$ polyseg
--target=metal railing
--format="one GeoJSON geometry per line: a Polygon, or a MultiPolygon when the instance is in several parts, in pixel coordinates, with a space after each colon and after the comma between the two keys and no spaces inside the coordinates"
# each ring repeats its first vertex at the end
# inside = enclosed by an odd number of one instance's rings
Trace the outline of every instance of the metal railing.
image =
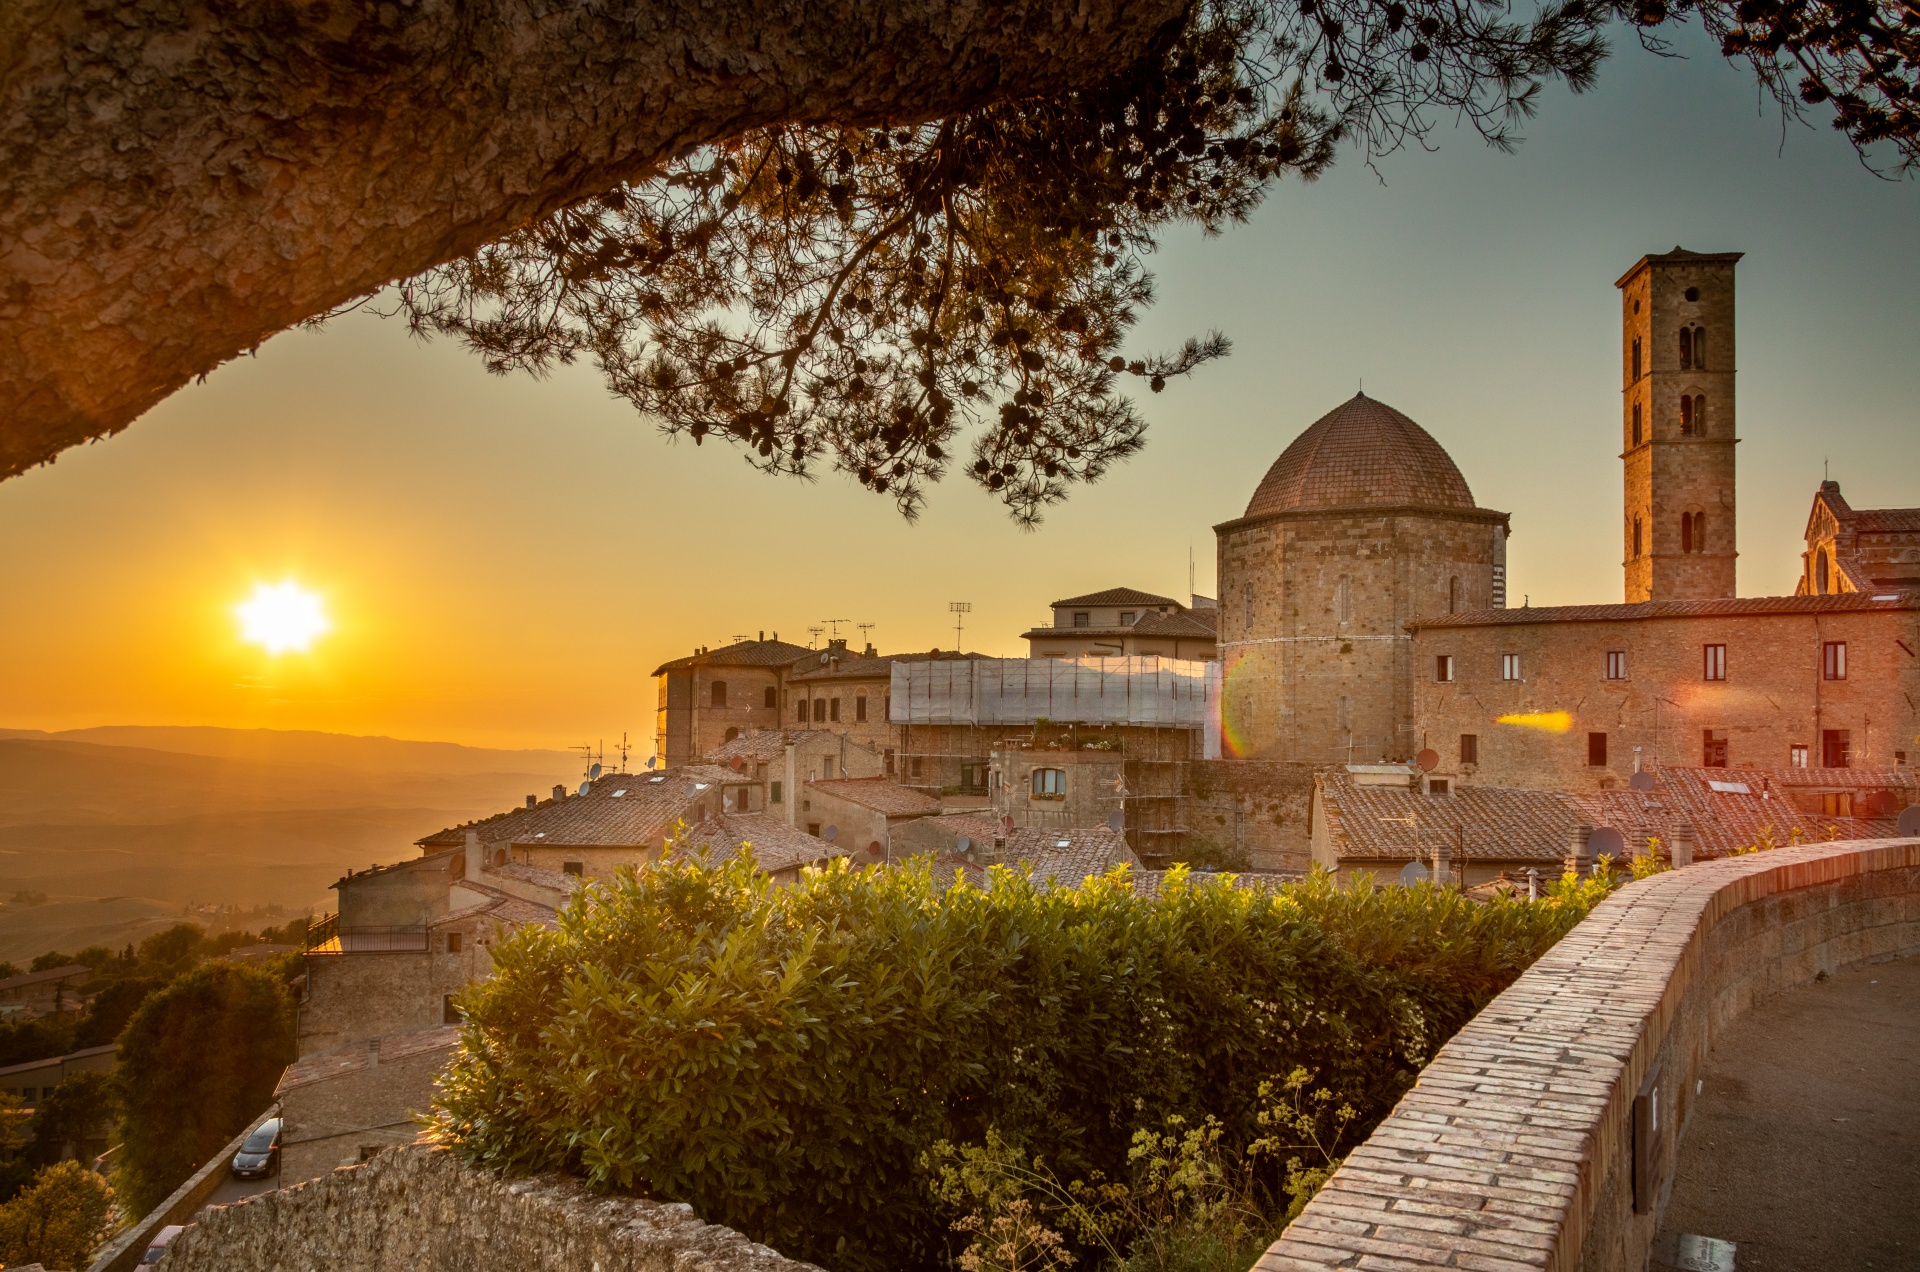
{"type": "Polygon", "coordinates": [[[306,952],[310,954],[425,952],[429,949],[429,934],[426,925],[397,925],[341,927],[338,914],[328,916],[309,928],[306,952]]]}

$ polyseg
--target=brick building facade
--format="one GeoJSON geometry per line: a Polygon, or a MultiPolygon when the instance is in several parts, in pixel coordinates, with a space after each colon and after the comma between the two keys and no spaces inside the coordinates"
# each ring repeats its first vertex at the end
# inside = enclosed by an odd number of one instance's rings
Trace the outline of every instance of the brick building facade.
{"type": "Polygon", "coordinates": [[[1624,787],[1635,771],[1668,767],[1891,767],[1910,763],[1920,743],[1920,591],[1537,608],[1438,616],[1411,624],[1419,676],[1416,715],[1421,746],[1438,753],[1436,775],[1492,785],[1581,792],[1624,787]]]}
{"type": "Polygon", "coordinates": [[[1843,497],[1838,482],[1823,480],[1814,500],[1805,531],[1802,576],[1795,591],[1799,596],[1920,588],[1920,508],[1854,510],[1843,497]]]}
{"type": "Polygon", "coordinates": [[[1224,674],[1222,740],[1229,756],[1320,764],[1407,756],[1413,739],[1413,660],[1407,623],[1417,617],[1503,606],[1507,514],[1476,507],[1467,483],[1443,448],[1414,421],[1385,405],[1358,394],[1304,431],[1273,464],[1240,518],[1216,526],[1220,588],[1218,623],[1224,674]]]}

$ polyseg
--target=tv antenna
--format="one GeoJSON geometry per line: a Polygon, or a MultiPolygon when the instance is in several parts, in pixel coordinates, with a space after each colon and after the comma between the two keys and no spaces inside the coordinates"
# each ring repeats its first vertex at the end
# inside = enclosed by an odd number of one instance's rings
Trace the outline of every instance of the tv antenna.
{"type": "Polygon", "coordinates": [[[840,624],[851,622],[851,620],[845,618],[819,619],[821,623],[829,625],[831,629],[830,634],[830,639],[839,639],[838,628],[840,624]]]}
{"type": "Polygon", "coordinates": [[[871,645],[869,633],[877,625],[871,622],[864,622],[855,624],[860,632],[863,646],[871,645]]]}
{"type": "Polygon", "coordinates": [[[736,634],[731,637],[731,642],[736,644],[749,642],[750,638],[747,634],[736,634]]]}
{"type": "Polygon", "coordinates": [[[811,626],[806,629],[810,635],[809,648],[813,647],[825,629],[818,626],[811,626]]]}
{"type": "Polygon", "coordinates": [[[627,732],[623,730],[618,746],[619,766],[619,772],[626,773],[628,766],[628,757],[631,749],[628,741],[627,732]]]}
{"type": "Polygon", "coordinates": [[[964,616],[971,612],[972,606],[970,602],[964,601],[953,601],[949,603],[949,611],[955,615],[956,633],[955,649],[957,653],[961,651],[963,646],[963,630],[964,616]]]}

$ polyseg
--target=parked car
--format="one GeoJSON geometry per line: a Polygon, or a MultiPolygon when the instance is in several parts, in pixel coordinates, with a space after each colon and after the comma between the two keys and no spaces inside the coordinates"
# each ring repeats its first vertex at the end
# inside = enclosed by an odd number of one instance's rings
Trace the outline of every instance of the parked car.
{"type": "Polygon", "coordinates": [[[250,1134],[232,1160],[230,1168],[232,1176],[239,1178],[264,1178],[273,1174],[278,1170],[282,1119],[272,1118],[264,1122],[250,1134]]]}
{"type": "Polygon", "coordinates": [[[156,1264],[165,1252],[170,1242],[184,1230],[184,1225],[168,1225],[161,1229],[140,1259],[141,1266],[156,1264]]]}

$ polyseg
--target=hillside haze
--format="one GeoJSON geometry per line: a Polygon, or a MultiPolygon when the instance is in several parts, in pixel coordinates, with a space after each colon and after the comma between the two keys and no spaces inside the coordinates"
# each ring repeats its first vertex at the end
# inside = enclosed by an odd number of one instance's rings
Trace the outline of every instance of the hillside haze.
{"type": "Polygon", "coordinates": [[[330,884],[347,870],[413,856],[412,840],[441,827],[498,811],[578,778],[582,760],[563,751],[493,750],[453,744],[308,732],[112,726],[55,733],[0,729],[0,898],[17,898],[0,905],[0,959],[20,962],[50,949],[72,950],[87,944],[122,945],[184,918],[212,927],[247,924],[247,918],[209,909],[276,907],[289,914],[332,909],[330,884]]]}

